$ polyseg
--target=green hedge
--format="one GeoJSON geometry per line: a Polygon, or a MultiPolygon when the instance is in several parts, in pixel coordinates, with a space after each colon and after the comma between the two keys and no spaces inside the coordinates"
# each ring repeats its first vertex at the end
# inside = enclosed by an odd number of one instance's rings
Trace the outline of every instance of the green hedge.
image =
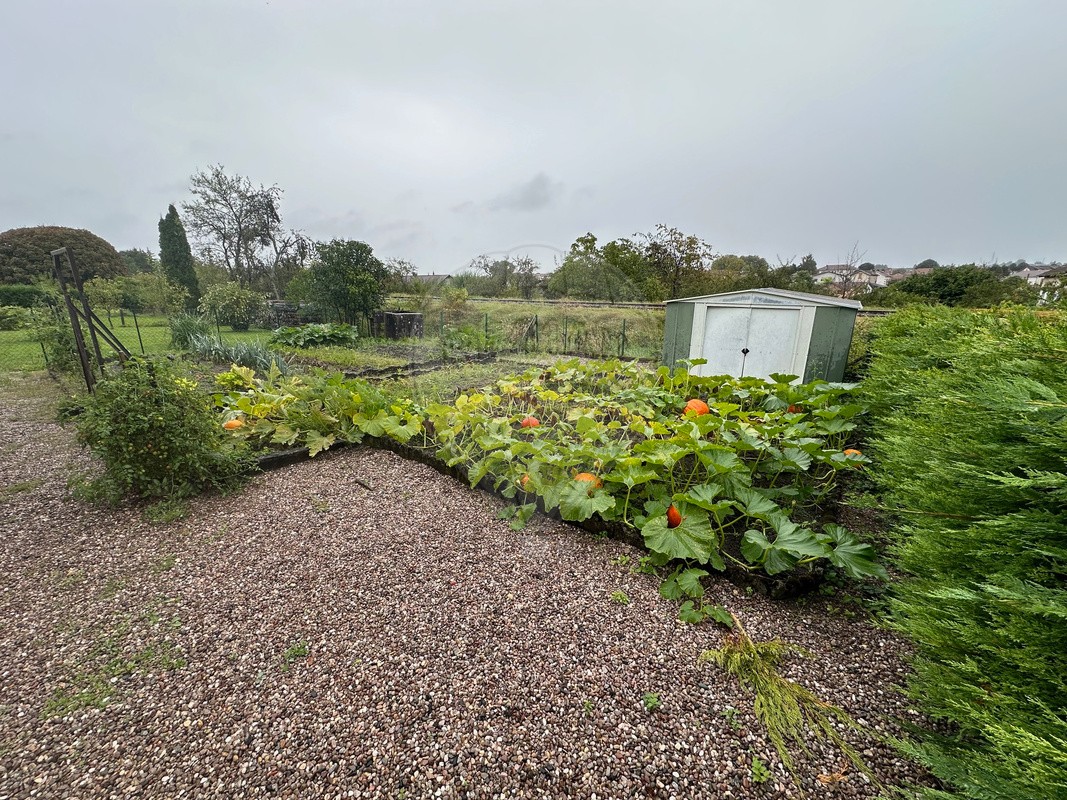
{"type": "Polygon", "coordinates": [[[23,284],[0,284],[0,306],[16,306],[26,308],[30,308],[48,303],[50,299],[49,293],[39,286],[23,284]]]}
{"type": "MultiPolygon", "coordinates": [[[[920,733],[902,746],[961,796],[972,798],[1067,798],[1067,318],[1024,311],[981,313],[931,308],[902,311],[880,322],[871,335],[872,360],[861,398],[872,407],[874,438],[869,447],[887,504],[898,513],[894,557],[906,576],[894,600],[895,623],[916,643],[916,654],[909,692],[924,712],[948,724],[948,734],[920,733]]],[[[947,793],[925,789],[924,797],[948,797],[947,793]]]]}

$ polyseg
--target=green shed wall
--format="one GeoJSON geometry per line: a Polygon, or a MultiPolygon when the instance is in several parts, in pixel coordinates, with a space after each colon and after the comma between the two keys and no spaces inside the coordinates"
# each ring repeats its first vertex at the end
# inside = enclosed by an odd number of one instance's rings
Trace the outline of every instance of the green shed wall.
{"type": "Polygon", "coordinates": [[[843,381],[856,314],[853,309],[838,307],[820,307],[816,309],[803,382],[819,379],[835,382],[843,381]]]}
{"type": "Polygon", "coordinates": [[[691,347],[695,306],[693,303],[671,303],[666,305],[665,320],[665,330],[663,364],[672,368],[679,360],[689,358],[691,347]]]}

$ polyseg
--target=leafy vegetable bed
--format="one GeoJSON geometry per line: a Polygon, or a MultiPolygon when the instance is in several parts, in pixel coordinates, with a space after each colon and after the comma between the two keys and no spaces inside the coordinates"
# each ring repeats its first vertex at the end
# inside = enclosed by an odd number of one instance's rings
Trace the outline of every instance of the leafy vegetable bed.
{"type": "Polygon", "coordinates": [[[227,390],[215,398],[234,434],[258,446],[306,444],[312,456],[338,442],[360,442],[366,436],[388,439],[462,472],[473,485],[484,484],[516,502],[508,512],[520,528],[538,508],[577,523],[607,525],[641,534],[653,566],[678,565],[664,584],[664,593],[691,597],[691,612],[700,614],[698,584],[709,568],[773,576],[830,562],[855,578],[883,574],[872,549],[839,525],[827,522],[841,470],[861,468],[867,459],[845,446],[863,407],[846,401],[851,386],[821,382],[793,386],[793,376],[775,375],[772,380],[694,377],[686,369],[648,369],[615,361],[587,364],[571,361],[528,371],[447,403],[419,406],[409,400],[392,401],[368,384],[331,375],[310,379],[272,374],[259,379],[249,370],[235,369],[220,378],[227,390]]]}

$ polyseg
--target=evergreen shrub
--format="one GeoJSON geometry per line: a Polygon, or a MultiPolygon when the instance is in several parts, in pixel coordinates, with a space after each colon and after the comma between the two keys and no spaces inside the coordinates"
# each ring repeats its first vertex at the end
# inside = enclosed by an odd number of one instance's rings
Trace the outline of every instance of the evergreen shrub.
{"type": "MultiPolygon", "coordinates": [[[[894,598],[894,623],[915,642],[916,652],[909,693],[929,716],[947,723],[948,733],[919,732],[902,747],[962,796],[970,798],[1067,798],[1067,348],[1067,326],[1063,317],[1022,310],[980,313],[940,308],[902,310],[880,322],[871,335],[872,361],[860,397],[871,407],[873,439],[868,448],[886,501],[900,521],[893,550],[898,567],[907,574],[894,598]]],[[[950,797],[938,790],[924,790],[924,797],[950,797]]]]}

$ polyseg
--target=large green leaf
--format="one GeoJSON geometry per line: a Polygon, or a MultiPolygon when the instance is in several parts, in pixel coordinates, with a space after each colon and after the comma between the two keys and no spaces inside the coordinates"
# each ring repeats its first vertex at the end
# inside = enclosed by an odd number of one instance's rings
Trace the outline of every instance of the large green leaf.
{"type": "Polygon", "coordinates": [[[777,505],[754,488],[738,488],[735,492],[735,496],[749,516],[758,517],[765,517],[781,510],[777,505]]]}
{"type": "Polygon", "coordinates": [[[684,515],[681,524],[674,528],[669,528],[666,514],[654,516],[647,519],[641,529],[646,544],[651,550],[668,555],[672,558],[693,560],[703,565],[712,560],[713,556],[718,557],[717,539],[711,527],[707,512],[691,507],[689,513],[684,515]]]}
{"type": "Polygon", "coordinates": [[[620,483],[630,488],[655,480],[659,475],[659,471],[637,463],[633,464],[628,463],[618,467],[613,471],[603,476],[605,481],[620,483]]]}
{"type": "Polygon", "coordinates": [[[680,600],[684,598],[700,599],[703,595],[704,589],[700,579],[711,574],[705,570],[693,567],[687,568],[679,567],[664,580],[659,589],[659,593],[664,599],[673,600],[680,600]]]}
{"type": "Polygon", "coordinates": [[[741,545],[742,554],[750,563],[759,564],[768,575],[774,575],[792,569],[799,559],[785,550],[777,547],[760,531],[750,529],[745,532],[741,545]]]}
{"type": "Polygon", "coordinates": [[[831,549],[817,537],[814,532],[787,519],[783,514],[774,518],[772,522],[776,531],[775,539],[771,545],[774,549],[783,550],[799,558],[813,557],[818,558],[828,557],[831,549]]]}
{"type": "Polygon", "coordinates": [[[885,570],[877,561],[876,552],[871,545],[860,541],[855,535],[838,525],[827,525],[823,528],[833,546],[828,557],[831,563],[842,569],[853,578],[875,577],[887,580],[888,576],[885,570]]]}
{"type": "Polygon", "coordinates": [[[594,488],[589,481],[571,480],[562,487],[559,497],[559,506],[561,515],[564,520],[579,522],[588,519],[597,513],[603,513],[615,508],[615,499],[602,489],[594,488]]]}

